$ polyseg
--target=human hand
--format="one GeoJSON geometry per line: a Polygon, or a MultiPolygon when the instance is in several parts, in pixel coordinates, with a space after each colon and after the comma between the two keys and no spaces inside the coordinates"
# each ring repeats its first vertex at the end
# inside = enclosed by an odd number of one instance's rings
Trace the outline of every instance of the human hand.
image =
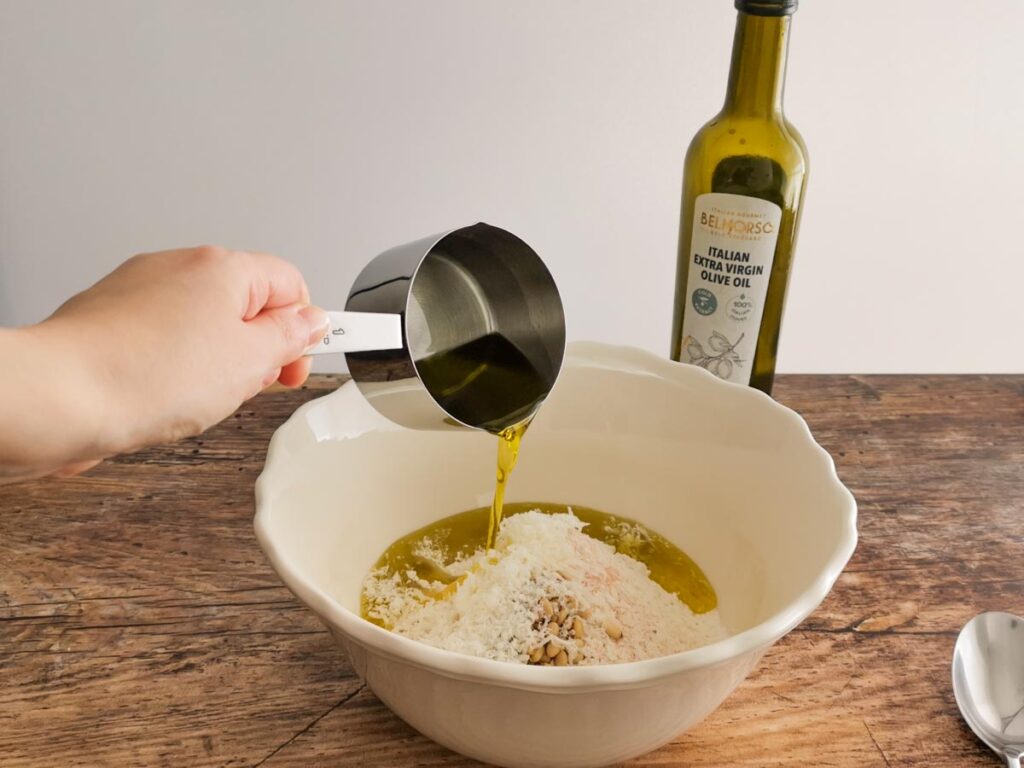
{"type": "MultiPolygon", "coordinates": [[[[58,370],[64,385],[27,419],[28,441],[20,440],[28,462],[41,471],[80,471],[106,456],[200,433],[230,414],[244,401],[276,381],[296,387],[308,376],[310,361],[302,356],[305,349],[321,340],[329,325],[325,312],[308,304],[308,291],[300,272],[288,262],[267,254],[236,252],[211,246],[135,256],[92,287],[68,301],[43,323],[13,332],[33,348],[30,359],[46,360],[58,370]]],[[[0,445],[0,470],[9,452],[0,445]]],[[[19,386],[32,387],[31,379],[19,386]]],[[[7,403],[18,401],[18,392],[7,403]]]]}

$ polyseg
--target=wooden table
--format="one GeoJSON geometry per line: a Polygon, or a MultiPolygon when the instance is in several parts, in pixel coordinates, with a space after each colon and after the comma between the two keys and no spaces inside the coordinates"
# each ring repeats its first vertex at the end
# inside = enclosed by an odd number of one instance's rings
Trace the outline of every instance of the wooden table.
{"type": "MultiPolygon", "coordinates": [[[[252,531],[253,488],[270,434],[300,403],[338,385],[338,378],[317,377],[303,391],[266,393],[202,437],[111,460],[82,478],[0,487],[0,766],[457,766],[473,764],[422,737],[389,713],[357,679],[323,627],[281,586],[257,547],[252,531]]],[[[855,556],[822,608],[767,653],[757,670],[707,722],[634,766],[996,766],[997,762],[960,721],[952,695],[948,668],[957,630],[978,610],[1001,609],[1024,614],[1024,376],[785,376],[778,382],[776,397],[803,413],[859,502],[861,540],[855,556]]]]}

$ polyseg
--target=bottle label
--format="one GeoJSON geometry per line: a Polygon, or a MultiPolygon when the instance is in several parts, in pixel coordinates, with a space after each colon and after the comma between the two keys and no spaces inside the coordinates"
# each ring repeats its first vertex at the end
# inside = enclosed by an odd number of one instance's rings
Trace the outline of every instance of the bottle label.
{"type": "Polygon", "coordinates": [[[778,205],[758,198],[724,193],[709,193],[698,196],[695,203],[692,239],[690,245],[686,303],[684,312],[681,360],[701,366],[721,378],[731,382],[749,384],[752,371],[752,364],[773,262],[782,212],[778,205]]]}

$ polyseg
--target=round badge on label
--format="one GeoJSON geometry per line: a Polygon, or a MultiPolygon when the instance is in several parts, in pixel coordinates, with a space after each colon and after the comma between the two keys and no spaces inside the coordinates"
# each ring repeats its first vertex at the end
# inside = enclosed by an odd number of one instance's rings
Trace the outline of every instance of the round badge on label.
{"type": "Polygon", "coordinates": [[[745,293],[743,293],[731,298],[727,303],[727,312],[730,319],[736,322],[743,322],[749,319],[751,315],[755,311],[756,307],[753,297],[745,293]]]}
{"type": "Polygon", "coordinates": [[[709,290],[702,288],[698,288],[692,295],[692,303],[694,308],[699,314],[707,316],[713,314],[717,308],[718,302],[714,294],[709,290]]]}

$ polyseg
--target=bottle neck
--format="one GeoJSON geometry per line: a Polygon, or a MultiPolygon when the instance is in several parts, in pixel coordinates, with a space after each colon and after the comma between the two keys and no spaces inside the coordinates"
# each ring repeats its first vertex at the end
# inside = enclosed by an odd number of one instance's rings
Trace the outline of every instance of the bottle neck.
{"type": "Polygon", "coordinates": [[[774,16],[762,16],[739,12],[737,18],[728,86],[723,113],[756,117],[781,116],[783,107],[783,96],[790,23],[790,15],[774,16]]]}

